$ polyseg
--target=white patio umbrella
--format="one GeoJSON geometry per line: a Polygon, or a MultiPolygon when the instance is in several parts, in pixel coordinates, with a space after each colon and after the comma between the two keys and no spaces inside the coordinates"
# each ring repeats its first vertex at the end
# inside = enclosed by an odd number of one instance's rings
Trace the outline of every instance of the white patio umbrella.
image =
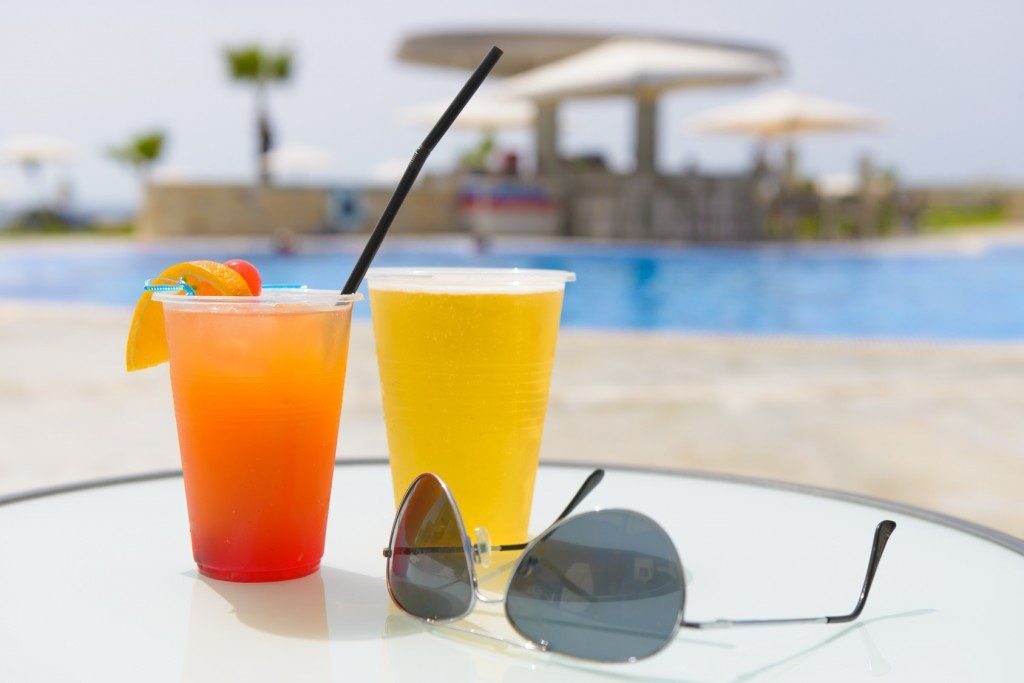
{"type": "Polygon", "coordinates": [[[163,164],[152,169],[147,179],[148,183],[159,184],[173,185],[187,182],[190,178],[194,178],[196,174],[190,172],[188,168],[169,164],[163,164]]]}
{"type": "MultiPolygon", "coordinates": [[[[519,128],[527,128],[533,125],[536,119],[537,107],[532,101],[517,99],[504,99],[482,96],[478,96],[470,101],[452,125],[456,128],[479,130],[490,134],[502,129],[519,128]]],[[[431,126],[438,120],[449,104],[448,101],[439,101],[411,107],[400,113],[400,120],[411,124],[431,126]]]]}
{"type": "Polygon", "coordinates": [[[641,38],[615,38],[570,56],[506,79],[499,88],[498,94],[508,97],[533,99],[540,104],[538,119],[538,158],[543,169],[556,166],[555,152],[556,146],[555,103],[565,99],[624,95],[637,101],[636,155],[638,172],[655,172],[657,97],[666,90],[685,87],[709,87],[749,83],[780,75],[781,69],[777,57],[769,51],[641,38]]]}
{"type": "Polygon", "coordinates": [[[45,207],[50,203],[47,197],[45,182],[41,169],[46,165],[65,163],[75,160],[79,155],[79,149],[75,144],[55,136],[35,134],[24,134],[6,138],[0,141],[0,162],[18,165],[23,169],[30,182],[36,185],[37,200],[41,207],[45,207]]]}
{"type": "Polygon", "coordinates": [[[847,104],[788,90],[781,90],[741,101],[710,110],[691,119],[690,126],[694,132],[748,135],[754,136],[764,141],[780,138],[786,142],[785,175],[789,180],[796,176],[796,153],[793,140],[797,135],[878,129],[882,121],[865,109],[847,104]]]}
{"type": "Polygon", "coordinates": [[[699,87],[744,84],[779,75],[781,68],[772,54],[746,49],[680,43],[666,40],[635,38],[616,38],[576,54],[506,79],[501,86],[501,92],[507,95],[537,100],[618,95],[652,94],[679,87],[699,87]]]}
{"type": "Polygon", "coordinates": [[[51,163],[61,163],[72,161],[78,157],[78,147],[69,141],[53,136],[30,134],[8,137],[0,142],[0,160],[9,163],[17,164],[27,168],[32,168],[51,163]]]}
{"type": "Polygon", "coordinates": [[[408,160],[403,158],[389,158],[375,164],[371,167],[369,175],[371,180],[376,183],[392,184],[397,182],[402,176],[406,170],[408,165],[408,160]]]}
{"type": "Polygon", "coordinates": [[[272,173],[279,174],[299,174],[324,171],[331,166],[331,155],[323,149],[309,145],[295,145],[283,145],[273,149],[266,154],[269,167],[272,173]]]}
{"type": "Polygon", "coordinates": [[[875,129],[881,127],[881,121],[865,109],[851,105],[787,90],[783,90],[744,100],[708,111],[691,119],[690,124],[694,131],[704,133],[745,134],[765,139],[783,137],[790,137],[802,134],[875,129]]]}

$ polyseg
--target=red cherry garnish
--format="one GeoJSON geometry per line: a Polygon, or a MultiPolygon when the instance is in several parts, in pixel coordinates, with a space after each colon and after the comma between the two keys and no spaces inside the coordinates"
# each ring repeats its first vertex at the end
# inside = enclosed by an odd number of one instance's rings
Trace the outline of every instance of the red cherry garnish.
{"type": "Polygon", "coordinates": [[[257,268],[252,264],[247,261],[240,259],[233,259],[225,262],[225,265],[240,274],[247,284],[252,294],[256,296],[260,294],[262,286],[261,277],[257,268]]]}

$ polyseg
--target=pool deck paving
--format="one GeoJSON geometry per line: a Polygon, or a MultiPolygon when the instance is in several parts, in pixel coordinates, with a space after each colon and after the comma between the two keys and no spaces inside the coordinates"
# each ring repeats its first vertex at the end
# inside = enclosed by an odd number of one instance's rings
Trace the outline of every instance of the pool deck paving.
{"type": "MultiPolygon", "coordinates": [[[[1024,344],[972,344],[827,340],[563,330],[560,337],[542,453],[542,459],[692,469],[750,475],[858,492],[945,512],[1024,537],[1024,344]]],[[[167,366],[130,374],[123,369],[123,346],[131,311],[112,307],[0,302],[0,494],[88,479],[179,467],[167,366]]],[[[340,457],[382,456],[387,452],[371,326],[357,321],[353,331],[339,446],[340,457]]]]}

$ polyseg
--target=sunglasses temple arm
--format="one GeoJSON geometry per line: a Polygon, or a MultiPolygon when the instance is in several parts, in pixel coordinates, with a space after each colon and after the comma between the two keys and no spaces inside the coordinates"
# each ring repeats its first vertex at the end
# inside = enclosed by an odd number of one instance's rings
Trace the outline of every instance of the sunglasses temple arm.
{"type": "Polygon", "coordinates": [[[720,619],[704,622],[691,622],[684,619],[680,622],[682,627],[702,629],[725,628],[736,626],[776,625],[787,624],[804,624],[845,623],[853,621],[859,617],[865,605],[878,567],[886,545],[896,526],[895,522],[886,519],[876,527],[866,573],[858,601],[850,613],[843,615],[799,618],[759,619],[746,619],[742,620],[720,619]]]}
{"type": "MultiPolygon", "coordinates": [[[[604,469],[594,469],[583,483],[565,508],[559,515],[553,523],[557,523],[567,517],[598,485],[602,480],[605,474],[604,469]]],[[[517,550],[525,549],[529,542],[510,544],[492,547],[492,550],[498,551],[517,550]]]]}

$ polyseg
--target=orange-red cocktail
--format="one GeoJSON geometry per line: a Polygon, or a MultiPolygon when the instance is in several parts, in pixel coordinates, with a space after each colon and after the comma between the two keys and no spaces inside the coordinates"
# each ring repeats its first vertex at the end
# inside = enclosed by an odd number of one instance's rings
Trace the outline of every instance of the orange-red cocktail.
{"type": "Polygon", "coordinates": [[[358,297],[312,290],[265,293],[259,297],[194,297],[159,295],[154,299],[163,303],[174,401],[194,556],[200,571],[211,578],[235,581],[273,581],[301,577],[316,570],[322,557],[346,367],[352,304],[358,297]]]}

